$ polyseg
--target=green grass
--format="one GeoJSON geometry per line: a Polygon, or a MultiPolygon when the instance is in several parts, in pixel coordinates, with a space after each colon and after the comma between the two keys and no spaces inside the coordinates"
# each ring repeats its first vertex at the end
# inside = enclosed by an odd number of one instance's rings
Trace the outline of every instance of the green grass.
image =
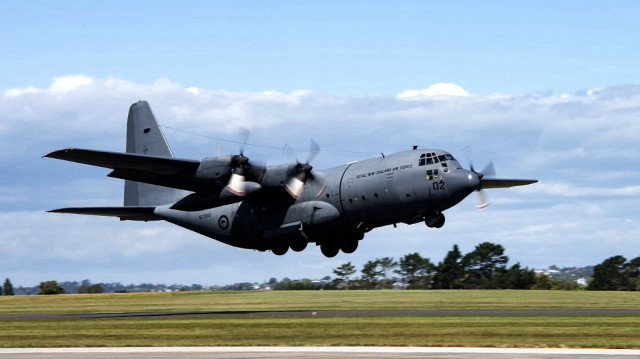
{"type": "Polygon", "coordinates": [[[328,310],[369,309],[536,309],[564,308],[595,309],[607,308],[640,309],[640,293],[636,292],[537,291],[512,291],[506,290],[484,291],[465,290],[411,291],[284,291],[262,292],[194,292],[76,295],[0,297],[0,314],[49,313],[132,312],[148,312],[161,311],[172,312],[195,311],[239,311],[262,310],[328,310]]]}
{"type": "Polygon", "coordinates": [[[104,319],[82,320],[3,321],[0,325],[0,346],[7,347],[159,346],[309,346],[358,346],[362,345],[385,346],[477,346],[500,347],[563,347],[640,348],[640,316],[619,317],[615,316],[583,317],[425,317],[393,316],[389,317],[262,317],[139,319],[104,319]]]}
{"type": "MultiPolygon", "coordinates": [[[[334,346],[347,345],[527,347],[640,348],[640,316],[593,315],[589,316],[457,316],[441,317],[419,316],[386,316],[336,317],[320,315],[316,317],[260,317],[240,316],[38,320],[0,320],[0,347],[137,346],[214,346],[263,345],[267,346],[312,345],[334,346]]],[[[287,310],[385,309],[523,309],[568,308],[591,309],[605,308],[640,309],[640,293],[620,292],[503,291],[295,291],[291,292],[201,292],[161,294],[157,293],[12,297],[0,297],[0,314],[113,312],[287,310]]]]}

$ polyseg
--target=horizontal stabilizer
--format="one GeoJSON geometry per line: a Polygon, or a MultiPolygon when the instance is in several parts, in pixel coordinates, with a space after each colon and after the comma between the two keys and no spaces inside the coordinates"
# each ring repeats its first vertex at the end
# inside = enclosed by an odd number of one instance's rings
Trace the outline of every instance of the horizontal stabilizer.
{"type": "Polygon", "coordinates": [[[143,207],[131,206],[129,207],[73,207],[56,209],[47,211],[51,213],[65,213],[102,216],[118,217],[122,220],[132,220],[141,221],[160,220],[154,214],[155,207],[143,207]]]}
{"type": "Polygon", "coordinates": [[[480,189],[497,188],[508,188],[510,187],[526,185],[539,182],[538,180],[528,179],[509,179],[487,178],[482,178],[480,185],[480,189]]]}

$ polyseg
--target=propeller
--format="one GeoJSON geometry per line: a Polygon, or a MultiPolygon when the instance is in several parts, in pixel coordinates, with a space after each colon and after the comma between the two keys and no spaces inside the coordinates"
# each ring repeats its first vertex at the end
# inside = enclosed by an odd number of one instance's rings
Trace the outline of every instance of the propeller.
{"type": "MultiPolygon", "coordinates": [[[[481,172],[476,172],[471,164],[471,170],[479,177],[481,184],[483,178],[491,178],[495,177],[495,169],[491,160],[481,172]]],[[[477,195],[477,202],[476,209],[481,210],[485,209],[489,206],[490,202],[484,193],[480,186],[476,191],[477,195]]]]}
{"type": "Polygon", "coordinates": [[[495,178],[495,168],[493,162],[491,161],[485,166],[483,170],[479,172],[474,169],[473,163],[471,160],[470,147],[464,147],[463,152],[468,156],[470,170],[477,175],[480,181],[480,185],[476,191],[476,199],[477,203],[476,208],[479,210],[484,210],[489,206],[490,202],[488,198],[482,189],[482,182],[483,178],[495,178]]]}
{"type": "Polygon", "coordinates": [[[245,187],[245,167],[248,163],[249,159],[241,153],[240,155],[235,155],[231,157],[231,166],[232,172],[228,183],[226,187],[230,192],[238,196],[243,196],[246,194],[245,187]]]}
{"type": "Polygon", "coordinates": [[[231,156],[230,164],[231,170],[231,175],[228,183],[225,189],[233,194],[237,196],[245,196],[248,192],[252,192],[260,188],[260,185],[256,183],[246,181],[246,170],[251,167],[248,157],[244,156],[244,149],[246,146],[250,133],[246,128],[240,127],[239,132],[239,140],[240,150],[238,155],[231,156]]]}
{"type": "Polygon", "coordinates": [[[317,197],[321,196],[324,192],[326,188],[324,178],[316,173],[312,172],[313,168],[309,163],[314,159],[321,149],[312,138],[310,141],[309,155],[305,164],[297,162],[293,171],[294,173],[286,183],[285,188],[290,195],[295,199],[298,199],[303,192],[305,184],[309,181],[315,181],[322,184],[321,189],[317,195],[317,197]]]}

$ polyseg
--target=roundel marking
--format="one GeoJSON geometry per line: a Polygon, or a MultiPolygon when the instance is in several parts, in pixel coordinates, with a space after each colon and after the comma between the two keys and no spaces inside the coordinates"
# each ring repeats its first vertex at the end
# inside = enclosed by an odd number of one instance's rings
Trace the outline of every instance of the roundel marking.
{"type": "Polygon", "coordinates": [[[225,215],[221,215],[218,221],[218,224],[220,228],[220,229],[225,230],[229,227],[229,221],[227,216],[225,215]]]}

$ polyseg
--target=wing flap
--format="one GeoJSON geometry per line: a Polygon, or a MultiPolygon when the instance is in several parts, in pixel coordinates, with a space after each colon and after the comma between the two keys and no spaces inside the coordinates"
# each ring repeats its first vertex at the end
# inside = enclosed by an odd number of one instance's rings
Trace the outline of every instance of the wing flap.
{"type": "Polygon", "coordinates": [[[507,188],[517,186],[521,186],[539,182],[538,180],[532,179],[509,179],[487,178],[483,178],[480,185],[480,189],[497,188],[507,188]]]}
{"type": "Polygon", "coordinates": [[[113,217],[118,217],[122,220],[134,220],[141,221],[160,220],[154,214],[155,207],[142,207],[132,206],[130,207],[76,207],[62,208],[46,211],[50,213],[64,213],[88,215],[106,216],[113,217]]]}

